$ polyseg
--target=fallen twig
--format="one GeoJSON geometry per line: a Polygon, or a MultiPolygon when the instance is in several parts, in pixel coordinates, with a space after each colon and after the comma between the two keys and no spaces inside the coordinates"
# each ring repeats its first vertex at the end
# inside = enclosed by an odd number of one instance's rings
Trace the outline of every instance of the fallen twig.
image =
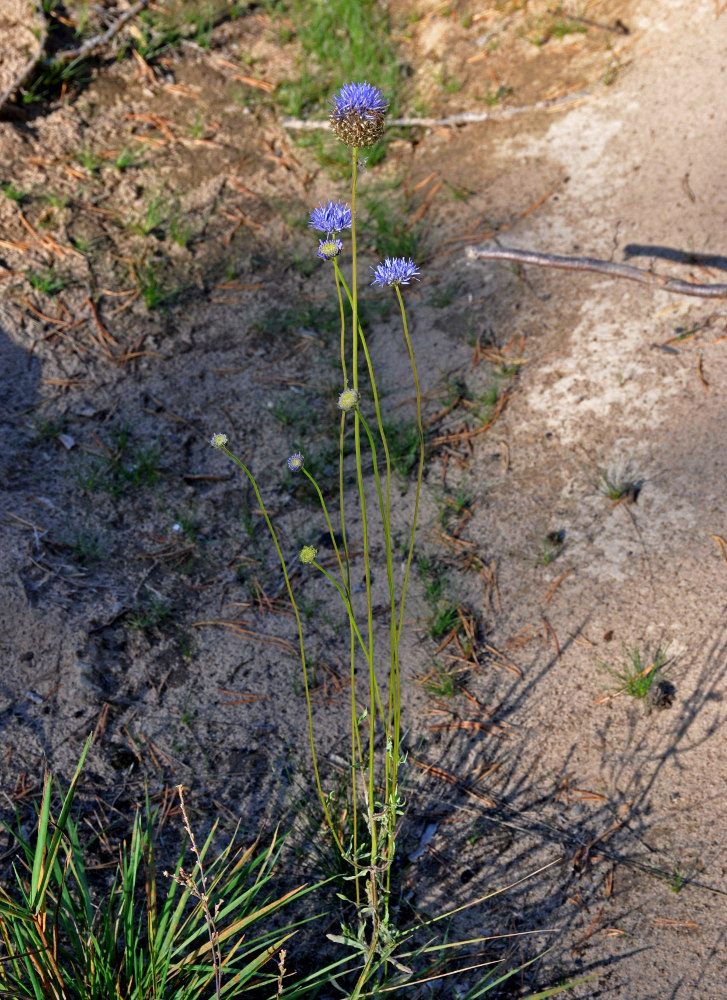
{"type": "Polygon", "coordinates": [[[22,87],[40,61],[46,46],[48,32],[46,19],[43,17],[36,19],[40,22],[39,27],[38,48],[35,56],[31,56],[21,72],[14,78],[10,85],[0,97],[0,110],[20,87],[22,87]]]}
{"type": "Polygon", "coordinates": [[[504,260],[524,264],[568,270],[592,271],[645,284],[658,286],[661,290],[689,296],[712,298],[727,298],[727,284],[697,284],[659,274],[629,265],[593,258],[557,255],[501,246],[491,242],[476,247],[472,246],[465,248],[465,255],[471,259],[486,260],[504,260]]]}
{"type": "MultiPolygon", "coordinates": [[[[453,127],[480,123],[490,120],[501,120],[531,111],[540,110],[590,96],[585,90],[574,94],[538,101],[530,105],[499,109],[485,112],[464,112],[444,118],[415,117],[387,119],[387,126],[414,127],[453,127]]],[[[329,120],[305,120],[293,118],[285,118],[282,122],[283,127],[291,130],[304,131],[329,130],[329,120]]]]}
{"type": "Polygon", "coordinates": [[[110,42],[126,23],[146,8],[151,0],[139,0],[125,12],[104,32],[89,39],[80,46],[74,49],[58,51],[53,58],[44,61],[44,65],[64,63],[83,58],[110,42]]]}

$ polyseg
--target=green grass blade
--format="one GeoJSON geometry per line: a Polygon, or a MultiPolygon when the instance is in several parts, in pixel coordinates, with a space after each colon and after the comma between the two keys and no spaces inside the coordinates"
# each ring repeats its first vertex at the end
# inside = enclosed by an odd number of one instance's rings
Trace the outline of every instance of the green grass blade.
{"type": "Polygon", "coordinates": [[[45,893],[51,878],[75,792],[82,768],[94,735],[90,734],[86,742],[64,801],[44,863],[43,854],[47,837],[50,808],[50,782],[48,778],[44,794],[39,825],[39,832],[33,871],[31,899],[31,909],[37,914],[42,909],[45,893]]]}

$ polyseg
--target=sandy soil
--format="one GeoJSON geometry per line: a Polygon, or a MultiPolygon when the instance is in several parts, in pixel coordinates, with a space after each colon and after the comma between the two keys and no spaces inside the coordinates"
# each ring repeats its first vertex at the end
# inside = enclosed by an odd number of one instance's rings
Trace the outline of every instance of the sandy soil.
{"type": "MultiPolygon", "coordinates": [[[[500,3],[455,19],[425,5],[403,44],[413,93],[434,101],[437,115],[479,109],[499,86],[507,89],[489,121],[456,129],[433,128],[394,143],[385,162],[362,175],[362,197],[394,197],[423,225],[422,283],[407,295],[431,432],[420,546],[447,579],[446,597],[471,625],[474,655],[430,637],[425,575],[416,580],[405,644],[408,813],[400,841],[406,900],[425,911],[477,897],[553,862],[549,869],[464,918],[454,933],[542,930],[520,953],[556,946],[509,989],[518,996],[576,973],[597,974],[572,996],[649,1000],[722,1000],[727,854],[724,761],[719,740],[724,715],[727,530],[723,498],[727,312],[723,301],[702,301],[605,278],[473,262],[464,249],[496,234],[507,245],[624,260],[695,281],[724,281],[727,17],[712,0],[608,0],[581,5],[582,15],[602,26],[532,44],[539,8],[500,3]],[[637,646],[646,665],[666,649],[658,696],[644,704],[622,692],[603,664],[618,670],[637,646]],[[635,486],[617,503],[604,495],[603,476],[635,486]],[[504,113],[570,92],[570,100],[546,109],[504,113]],[[438,671],[454,677],[454,694],[431,692],[438,671]],[[444,92],[441,68],[461,89],[444,92]],[[496,392],[494,411],[477,402],[496,392]]],[[[22,806],[37,792],[45,762],[67,777],[90,728],[98,730],[82,795],[106,816],[133,811],[147,776],[155,801],[166,804],[176,782],[188,784],[197,816],[241,817],[246,837],[285,814],[304,793],[305,732],[292,625],[250,491],[206,441],[222,430],[256,471],[289,551],[324,531],[310,497],[284,470],[285,456],[300,447],[329,478],[337,380],[327,272],[310,269],[306,211],[321,199],[346,195],[309,150],[293,145],[267,94],[294,71],[294,47],[282,51],[266,15],[257,10],[215,29],[209,51],[190,44],[164,56],[155,74],[133,60],[99,62],[87,87],[0,123],[1,177],[28,197],[1,203],[0,467],[3,525],[0,594],[2,790],[22,806]],[[51,267],[64,286],[51,294],[29,281],[51,267]],[[121,168],[113,165],[126,148],[142,152],[121,168]]],[[[346,684],[335,608],[323,586],[298,573],[316,679],[316,724],[331,774],[345,754],[346,684]]],[[[371,347],[392,412],[411,415],[411,392],[395,313],[367,292],[371,347]]],[[[411,485],[400,477],[395,506],[403,531],[411,506],[411,485]]],[[[371,258],[379,234],[371,223],[362,242],[371,258]]]]}

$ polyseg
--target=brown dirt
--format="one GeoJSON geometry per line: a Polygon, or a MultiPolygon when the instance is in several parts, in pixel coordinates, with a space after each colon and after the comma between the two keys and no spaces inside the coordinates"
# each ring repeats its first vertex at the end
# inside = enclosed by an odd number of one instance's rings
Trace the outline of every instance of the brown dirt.
{"type": "MultiPolygon", "coordinates": [[[[725,776],[719,733],[724,714],[727,529],[724,512],[725,310],[723,302],[702,302],[611,280],[473,262],[463,249],[497,233],[510,245],[623,260],[696,281],[724,280],[725,16],[713,0],[604,0],[566,9],[603,27],[545,38],[546,3],[499,3],[446,15],[440,4],[397,4],[412,97],[439,115],[493,108],[493,120],[457,129],[433,128],[393,142],[385,162],[362,173],[362,198],[391,198],[423,228],[422,283],[406,293],[431,432],[419,545],[447,576],[446,595],[472,622],[476,660],[430,638],[423,578],[415,582],[405,643],[408,813],[400,844],[408,901],[430,912],[483,895],[554,861],[550,869],[468,916],[456,934],[549,929],[522,949],[556,948],[517,980],[523,992],[578,972],[598,974],[572,996],[675,1000],[724,998],[725,776]],[[617,691],[603,663],[619,668],[636,645],[647,662],[668,646],[663,699],[647,706],[617,691]],[[638,495],[613,503],[598,487],[603,470],[639,484],[638,495]],[[440,670],[458,670],[454,695],[430,692],[435,658],[440,670]],[[572,100],[544,111],[501,113],[572,92],[572,100]],[[500,398],[491,427],[482,399],[494,386],[500,398]]],[[[336,341],[329,272],[310,265],[309,207],[347,193],[281,125],[270,93],[295,72],[295,45],[281,48],[267,15],[256,9],[215,29],[209,51],[188,42],[147,68],[132,58],[98,60],[88,85],[47,103],[11,110],[0,125],[1,178],[28,196],[0,199],[1,506],[0,650],[1,789],[21,805],[37,792],[45,762],[67,778],[91,727],[97,730],[83,794],[102,808],[134,809],[147,777],[157,803],[181,780],[201,816],[242,817],[245,836],[291,811],[307,754],[295,635],[251,490],[207,442],[220,430],[255,471],[289,553],[325,530],[311,497],[285,470],[286,455],[298,448],[330,479],[338,377],[330,360],[336,341]],[[50,269],[64,286],[51,295],[32,285],[50,269]]],[[[340,769],[345,756],[346,679],[337,608],[320,582],[297,571],[315,677],[315,720],[327,768],[340,769]]],[[[372,352],[395,419],[412,412],[405,353],[387,296],[365,292],[372,352]]],[[[413,502],[410,484],[400,478],[394,507],[404,532],[413,502]]],[[[363,234],[362,281],[374,256],[375,226],[363,234]]]]}

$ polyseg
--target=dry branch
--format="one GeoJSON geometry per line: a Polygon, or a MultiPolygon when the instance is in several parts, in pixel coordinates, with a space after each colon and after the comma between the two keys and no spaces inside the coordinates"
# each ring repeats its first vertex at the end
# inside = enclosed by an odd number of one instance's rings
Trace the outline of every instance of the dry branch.
{"type": "Polygon", "coordinates": [[[68,62],[85,57],[110,42],[127,22],[138,14],[149,5],[150,0],[138,0],[135,4],[125,12],[104,32],[89,39],[80,46],[74,49],[59,51],[52,60],[45,60],[46,65],[68,62]]]}
{"type": "MultiPolygon", "coordinates": [[[[139,0],[125,12],[105,31],[89,39],[77,48],[59,51],[53,58],[43,58],[48,37],[48,26],[45,17],[42,18],[37,53],[26,64],[21,73],[16,76],[4,93],[0,95],[0,112],[11,97],[23,86],[39,65],[46,67],[70,62],[86,57],[112,40],[125,24],[149,5],[150,0],[139,0]]],[[[42,5],[40,9],[42,15],[42,5]]]]}
{"type": "Polygon", "coordinates": [[[621,278],[655,286],[661,290],[689,296],[709,298],[727,298],[727,284],[698,284],[670,277],[629,265],[593,258],[558,255],[525,250],[502,246],[492,243],[486,243],[476,247],[472,246],[465,248],[465,255],[471,259],[486,260],[501,260],[524,264],[567,270],[592,271],[616,278],[621,278]]]}
{"type": "MultiPolygon", "coordinates": [[[[541,101],[528,105],[483,112],[464,112],[443,118],[415,117],[387,119],[387,126],[414,127],[453,127],[481,123],[491,120],[502,120],[531,111],[541,110],[588,97],[587,90],[541,101]]],[[[286,117],[282,122],[283,127],[291,130],[304,131],[329,130],[329,120],[306,120],[286,117]]]]}
{"type": "Polygon", "coordinates": [[[17,90],[21,87],[31,75],[40,61],[44,52],[47,39],[47,22],[43,16],[41,22],[37,53],[29,59],[22,70],[12,81],[10,85],[0,97],[0,111],[17,90]]]}

